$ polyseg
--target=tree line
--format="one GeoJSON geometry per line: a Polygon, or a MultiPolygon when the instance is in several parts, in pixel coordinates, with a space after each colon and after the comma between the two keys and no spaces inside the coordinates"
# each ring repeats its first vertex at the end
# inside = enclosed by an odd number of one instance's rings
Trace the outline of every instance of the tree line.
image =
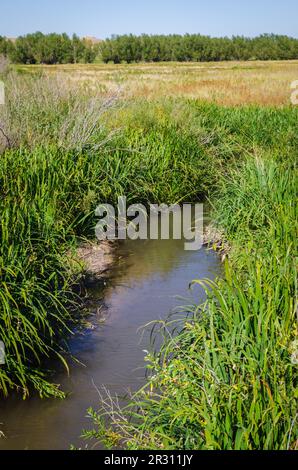
{"type": "Polygon", "coordinates": [[[15,41],[0,36],[0,53],[9,58],[13,63],[30,64],[58,64],[77,63],[81,62],[86,63],[90,63],[94,62],[98,54],[98,47],[87,39],[81,39],[75,34],[71,37],[64,33],[60,34],[53,33],[45,35],[40,32],[18,37],[15,41]]]}
{"type": "Polygon", "coordinates": [[[235,60],[281,60],[298,59],[298,39],[280,35],[267,34],[252,38],[248,38],[240,36],[232,37],[214,38],[198,34],[174,35],[143,35],[139,36],[131,35],[114,36],[97,44],[87,39],[81,39],[74,34],[71,38],[66,34],[58,34],[54,33],[45,35],[40,32],[19,37],[14,41],[0,36],[0,53],[8,57],[13,63],[34,64],[90,63],[97,61],[120,63],[179,61],[212,61],[235,60]]]}
{"type": "Polygon", "coordinates": [[[298,39],[291,38],[287,36],[271,35],[266,34],[255,38],[236,37],[228,38],[212,38],[208,36],[186,34],[185,36],[177,35],[157,35],[151,36],[147,35],[137,36],[131,35],[115,36],[103,42],[101,49],[102,61],[109,62],[120,63],[124,61],[129,63],[134,62],[190,61],[212,61],[235,60],[275,60],[298,59],[298,39]]]}

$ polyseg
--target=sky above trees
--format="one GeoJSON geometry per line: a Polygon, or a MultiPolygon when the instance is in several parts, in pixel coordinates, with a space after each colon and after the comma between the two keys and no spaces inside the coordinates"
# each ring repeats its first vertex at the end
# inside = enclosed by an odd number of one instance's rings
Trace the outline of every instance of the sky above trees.
{"type": "Polygon", "coordinates": [[[254,36],[264,33],[284,34],[298,38],[298,0],[159,0],[38,0],[1,0],[0,21],[0,36],[16,37],[30,32],[41,31],[45,33],[55,32],[60,33],[65,32],[71,35],[75,32],[80,36],[95,36],[103,39],[112,35],[129,33],[138,34],[146,33],[151,34],[170,34],[199,33],[214,36],[228,36],[237,35],[254,36]]]}

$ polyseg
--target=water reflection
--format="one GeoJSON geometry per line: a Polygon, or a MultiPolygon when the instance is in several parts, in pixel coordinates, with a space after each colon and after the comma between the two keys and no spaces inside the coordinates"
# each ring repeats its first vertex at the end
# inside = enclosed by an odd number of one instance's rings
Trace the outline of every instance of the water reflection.
{"type": "Polygon", "coordinates": [[[96,408],[98,401],[98,393],[94,385],[100,387],[104,385],[114,394],[124,394],[128,389],[135,390],[144,382],[144,349],[148,348],[148,333],[142,337],[139,328],[153,320],[166,317],[171,310],[182,302],[176,299],[177,295],[189,297],[190,302],[203,300],[203,293],[198,289],[191,293],[187,291],[189,281],[196,278],[213,277],[219,270],[219,262],[215,254],[203,249],[197,252],[185,252],[183,241],[155,241],[123,242],[117,251],[117,261],[110,274],[110,278],[104,291],[104,304],[101,299],[103,295],[102,286],[93,288],[92,296],[95,300],[90,305],[90,326],[82,335],[78,335],[71,340],[70,347],[72,351],[84,365],[72,364],[70,377],[66,376],[64,371],[58,372],[55,378],[69,394],[65,401],[49,400],[42,401],[35,397],[25,402],[13,397],[0,403],[0,428],[6,435],[8,439],[0,439],[0,449],[67,449],[71,443],[82,447],[82,442],[79,437],[82,429],[88,427],[89,423],[85,416],[87,407],[92,406],[96,408]],[[103,315],[106,321],[101,323],[103,315]]]}

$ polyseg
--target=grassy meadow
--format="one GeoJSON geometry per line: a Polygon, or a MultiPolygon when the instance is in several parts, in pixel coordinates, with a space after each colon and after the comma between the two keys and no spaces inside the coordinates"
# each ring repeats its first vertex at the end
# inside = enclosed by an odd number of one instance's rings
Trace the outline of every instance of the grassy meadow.
{"type": "Polygon", "coordinates": [[[46,367],[47,359],[56,355],[67,368],[67,347],[62,340],[70,334],[74,323],[79,321],[78,310],[80,301],[73,288],[84,268],[75,256],[81,240],[94,238],[94,211],[99,203],[115,203],[119,195],[126,195],[129,203],[165,203],[211,201],[214,227],[221,233],[225,275],[214,283],[207,280],[187,280],[204,285],[209,296],[204,304],[185,307],[185,315],[156,326],[164,340],[160,351],[148,353],[148,384],[135,395],[123,411],[103,401],[99,411],[89,410],[95,429],[85,433],[85,438],[101,440],[108,447],[139,449],[292,449],[298,448],[297,383],[298,344],[297,315],[297,204],[298,108],[290,104],[290,83],[298,79],[298,62],[252,62],[235,63],[135,65],[13,66],[0,76],[6,86],[6,106],[0,106],[0,214],[0,338],[6,346],[7,362],[0,369],[0,395],[5,396],[16,391],[25,397],[37,392],[43,397],[63,397],[63,390],[54,384],[46,367]]]}
{"type": "Polygon", "coordinates": [[[20,65],[16,66],[17,70],[26,73],[45,73],[49,75],[59,75],[61,79],[82,83],[102,92],[112,92],[117,93],[125,99],[142,98],[153,100],[164,97],[181,97],[198,99],[226,106],[252,105],[271,106],[284,106],[290,104],[290,84],[298,78],[298,60],[287,61],[209,62],[194,63],[190,62],[180,63],[128,64],[117,65],[111,64],[86,64],[46,66],[36,65],[28,66],[20,65]]]}

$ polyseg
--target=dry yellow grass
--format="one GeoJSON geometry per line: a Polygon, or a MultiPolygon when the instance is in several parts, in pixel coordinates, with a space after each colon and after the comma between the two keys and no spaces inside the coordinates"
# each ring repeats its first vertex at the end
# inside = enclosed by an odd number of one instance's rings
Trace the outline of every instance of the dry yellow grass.
{"type": "Polygon", "coordinates": [[[123,97],[144,97],[151,99],[166,96],[181,96],[216,102],[222,105],[232,105],[253,104],[279,106],[289,105],[291,93],[290,85],[293,81],[298,80],[298,61],[253,61],[249,62],[194,63],[175,63],[116,65],[95,64],[87,65],[33,66],[17,66],[23,71],[33,72],[42,70],[47,74],[60,74],[65,78],[105,91],[121,90],[123,97]]]}

